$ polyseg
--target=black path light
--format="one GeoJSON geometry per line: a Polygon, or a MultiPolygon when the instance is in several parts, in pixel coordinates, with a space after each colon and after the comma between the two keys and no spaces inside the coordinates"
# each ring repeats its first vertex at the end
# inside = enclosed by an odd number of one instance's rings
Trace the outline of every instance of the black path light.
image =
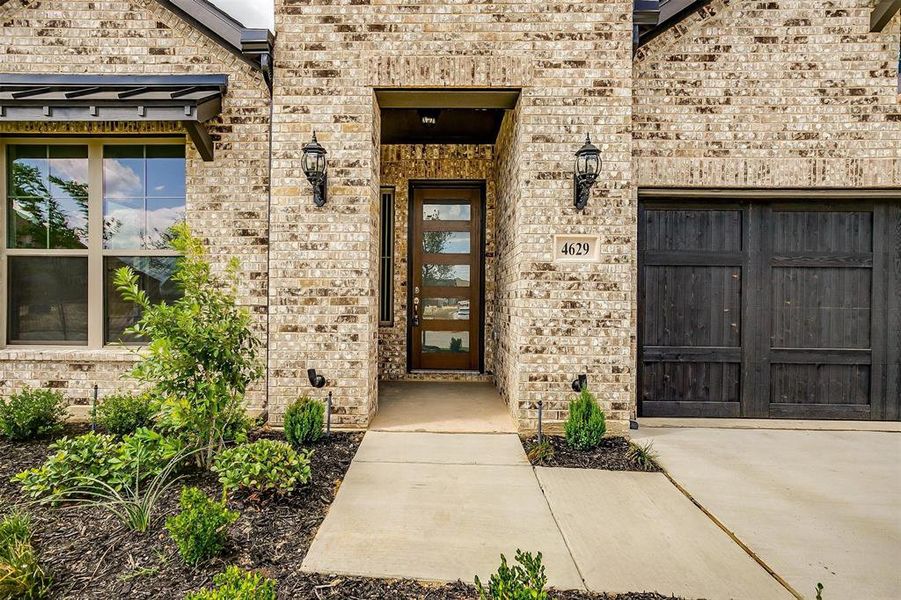
{"type": "Polygon", "coordinates": [[[586,140],[584,144],[576,153],[574,177],[574,205],[577,210],[583,210],[587,205],[591,190],[598,176],[601,165],[600,152],[598,148],[591,143],[590,136],[586,134],[586,140]]]}
{"type": "MultiPolygon", "coordinates": [[[[319,389],[325,386],[327,382],[325,377],[317,372],[315,368],[311,368],[307,370],[309,382],[314,388],[319,389]]],[[[330,436],[331,417],[332,409],[332,403],[333,399],[331,390],[327,393],[326,406],[326,435],[330,436]]]]}
{"type": "Polygon", "coordinates": [[[321,207],[326,203],[327,181],[327,171],[326,150],[317,140],[316,135],[314,130],[311,142],[303,146],[302,168],[306,177],[313,187],[314,195],[313,199],[316,206],[321,207]]]}

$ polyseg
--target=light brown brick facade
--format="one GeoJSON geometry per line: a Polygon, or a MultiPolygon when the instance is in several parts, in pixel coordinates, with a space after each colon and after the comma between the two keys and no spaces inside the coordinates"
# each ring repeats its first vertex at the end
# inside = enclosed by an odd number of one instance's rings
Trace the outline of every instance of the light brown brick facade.
{"type": "MultiPolygon", "coordinates": [[[[901,119],[897,91],[900,16],[882,33],[867,32],[872,0],[713,1],[632,53],[632,0],[549,2],[514,0],[505,3],[277,0],[274,85],[271,97],[261,74],[155,1],[11,0],[0,4],[0,72],[126,74],[227,73],[230,79],[222,114],[211,126],[217,155],[206,163],[188,143],[188,219],[220,264],[230,255],[242,259],[240,301],[256,315],[259,334],[267,342],[267,378],[252,394],[253,405],[267,405],[272,423],[280,423],[287,402],[311,391],[305,370],[315,368],[328,378],[338,426],[366,426],[378,408],[378,379],[406,378],[407,182],[411,179],[473,179],[486,181],[485,365],[521,428],[535,427],[538,400],[544,400],[545,418],[556,423],[565,418],[572,379],[582,372],[616,428],[636,414],[637,190],[649,187],[901,187],[901,119]],[[517,106],[507,112],[495,145],[382,145],[377,88],[519,89],[517,106]],[[396,188],[394,326],[378,327],[378,193],[382,185],[396,188]],[[572,207],[573,155],[588,133],[601,150],[603,166],[588,206],[582,213],[572,207]],[[329,155],[328,203],[317,209],[301,167],[302,147],[315,131],[329,155]],[[554,234],[597,234],[602,248],[599,262],[567,264],[553,261],[554,234]]],[[[0,347],[0,394],[24,384],[61,386],[76,401],[84,403],[94,382],[113,390],[130,359],[122,350],[35,350],[0,347]]],[[[166,124],[46,125],[25,123],[0,125],[0,134],[184,133],[166,124]]]]}
{"type": "MultiPolygon", "coordinates": [[[[223,267],[232,255],[241,260],[239,299],[255,316],[260,337],[266,340],[267,294],[269,91],[260,73],[153,0],[102,3],[67,0],[44,1],[39,3],[11,0],[0,7],[0,73],[145,74],[225,73],[230,77],[221,115],[209,126],[216,143],[216,160],[205,163],[188,140],[187,145],[186,198],[189,224],[207,243],[215,263],[223,267]]],[[[32,350],[25,347],[0,349],[0,395],[25,384],[59,386],[73,402],[86,403],[96,382],[103,392],[134,385],[121,379],[132,359],[128,350],[112,348],[100,350],[32,350]]],[[[0,137],[27,134],[56,135],[111,135],[124,134],[185,136],[184,130],[171,123],[0,123],[0,137]]],[[[265,405],[265,386],[261,384],[249,396],[253,406],[265,405]]]]}
{"type": "Polygon", "coordinates": [[[503,394],[519,422],[527,427],[535,417],[537,400],[545,400],[548,418],[560,419],[570,396],[569,380],[586,370],[601,402],[615,421],[628,418],[634,403],[634,295],[635,197],[631,182],[631,1],[550,3],[525,1],[500,4],[456,2],[440,6],[316,1],[301,5],[285,0],[276,3],[277,52],[274,96],[272,217],[271,270],[270,409],[277,416],[289,399],[304,389],[303,369],[314,365],[335,381],[341,422],[365,424],[377,407],[377,195],[380,152],[375,88],[409,87],[516,88],[523,90],[512,118],[520,124],[498,149],[497,161],[506,164],[503,202],[516,202],[515,230],[502,233],[504,273],[496,292],[504,304],[503,394]],[[580,215],[571,206],[572,156],[588,132],[602,141],[605,163],[590,207],[580,215]],[[314,130],[330,154],[330,202],[316,210],[307,199],[309,189],[300,172],[298,140],[307,140],[314,130]],[[596,231],[603,237],[604,255],[598,264],[563,267],[552,262],[553,234],[596,231]]]}
{"type": "Polygon", "coordinates": [[[901,110],[898,103],[899,17],[882,33],[869,33],[870,13],[875,3],[869,0],[751,2],[736,0],[716,0],[639,49],[634,64],[634,147],[638,185],[642,187],[901,187],[901,110]]]}

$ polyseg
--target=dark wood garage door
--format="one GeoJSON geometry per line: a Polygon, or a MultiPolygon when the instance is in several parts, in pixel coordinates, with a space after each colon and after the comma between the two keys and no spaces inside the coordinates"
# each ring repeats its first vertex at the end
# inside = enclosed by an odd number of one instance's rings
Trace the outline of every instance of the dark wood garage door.
{"type": "Polygon", "coordinates": [[[833,202],[815,199],[805,203],[696,201],[643,200],[640,207],[639,390],[640,413],[644,416],[772,417],[899,420],[901,412],[901,203],[890,201],[833,202]]]}

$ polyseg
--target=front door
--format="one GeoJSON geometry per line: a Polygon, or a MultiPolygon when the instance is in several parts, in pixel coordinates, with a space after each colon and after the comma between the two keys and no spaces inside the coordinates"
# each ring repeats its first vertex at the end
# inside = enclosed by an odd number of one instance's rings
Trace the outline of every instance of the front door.
{"type": "Polygon", "coordinates": [[[480,187],[424,187],[414,187],[410,214],[411,232],[411,300],[409,312],[410,328],[411,370],[480,370],[481,333],[482,230],[481,226],[482,194],[480,187]]]}

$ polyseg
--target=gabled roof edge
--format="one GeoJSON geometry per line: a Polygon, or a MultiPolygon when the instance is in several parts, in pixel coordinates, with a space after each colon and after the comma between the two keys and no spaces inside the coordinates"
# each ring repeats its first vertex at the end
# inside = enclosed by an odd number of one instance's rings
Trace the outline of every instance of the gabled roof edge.
{"type": "Polygon", "coordinates": [[[207,0],[155,0],[168,9],[262,73],[267,84],[271,90],[272,60],[274,34],[266,28],[248,28],[241,23],[207,0]]]}

